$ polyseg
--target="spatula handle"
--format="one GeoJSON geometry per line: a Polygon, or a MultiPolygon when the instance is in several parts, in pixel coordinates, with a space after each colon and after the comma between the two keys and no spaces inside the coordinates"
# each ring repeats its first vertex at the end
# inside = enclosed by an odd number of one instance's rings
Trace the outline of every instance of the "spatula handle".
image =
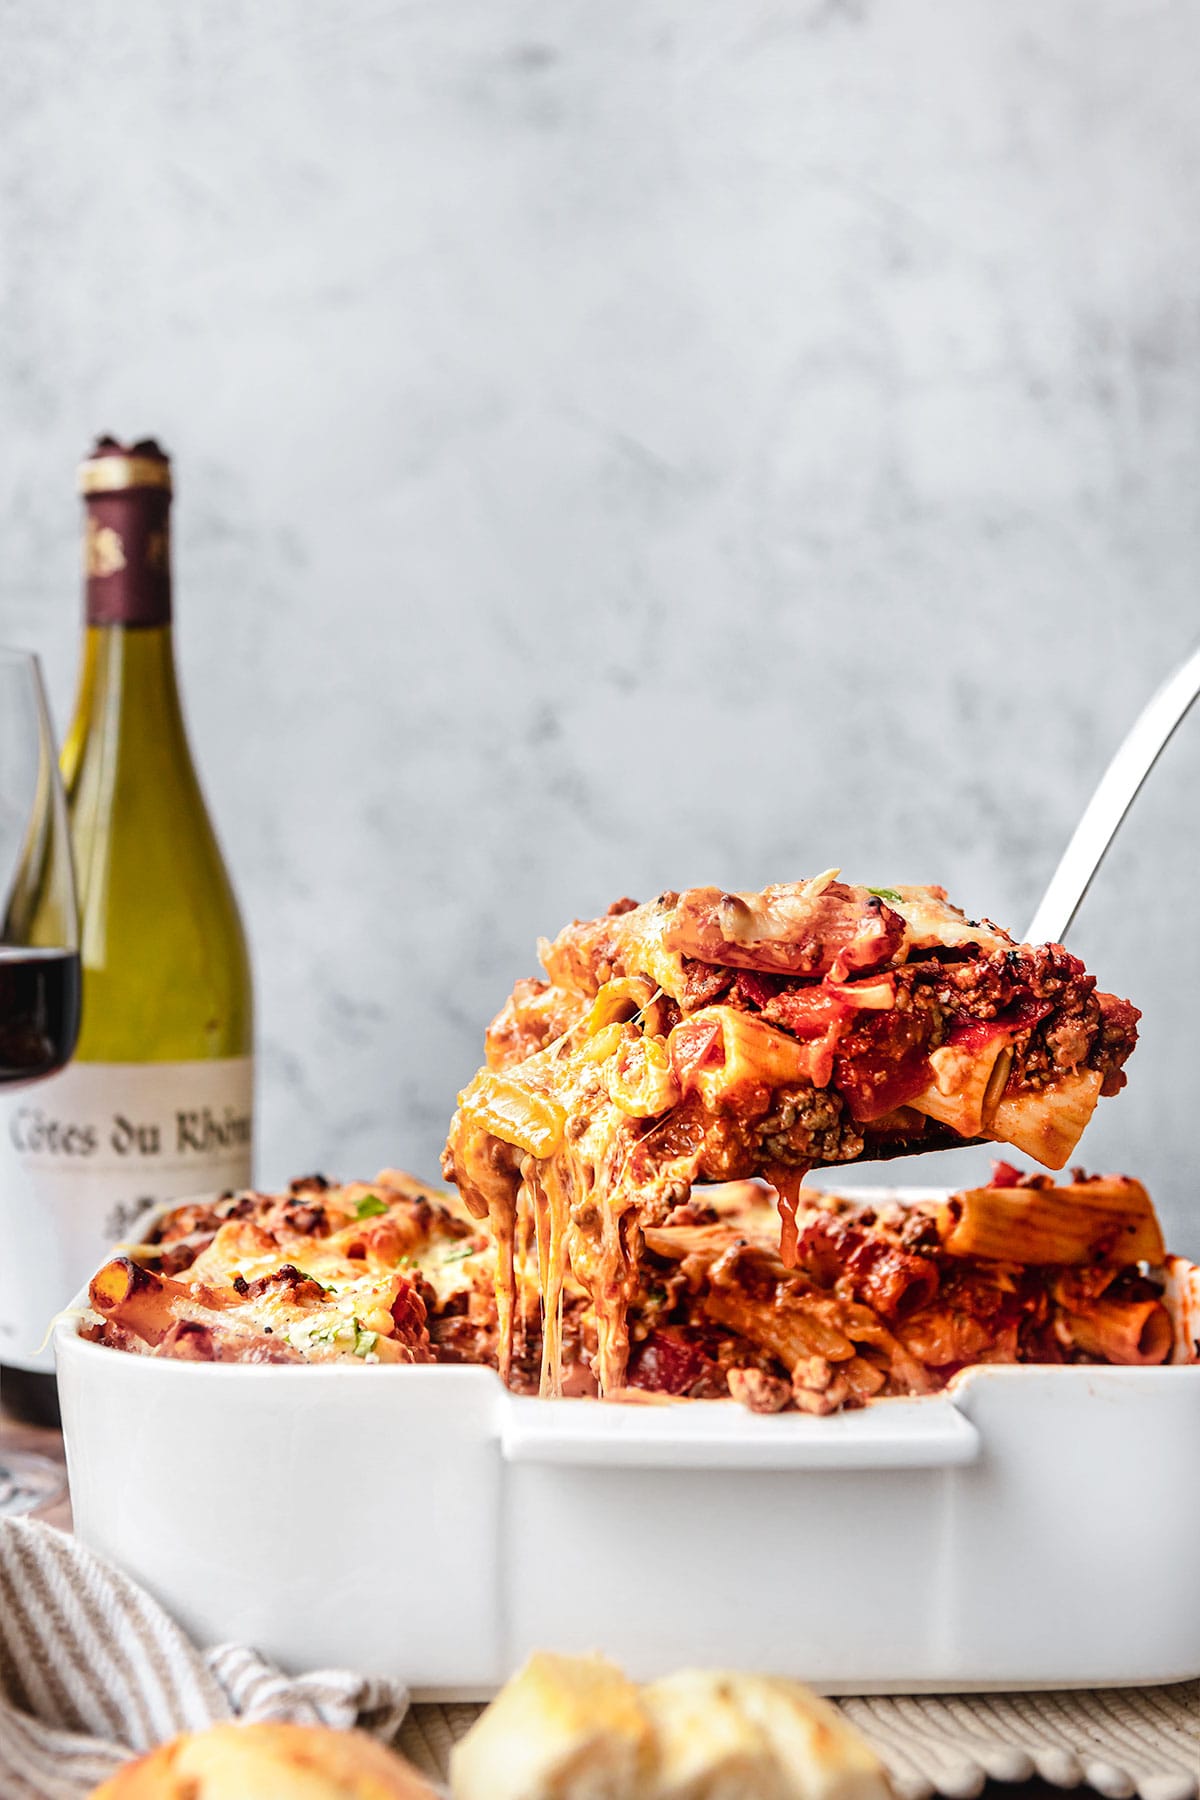
{"type": "Polygon", "coordinates": [[[1031,943],[1062,942],[1114,836],[1152,767],[1200,692],[1200,646],[1196,647],[1150,700],[1125,737],[1091,797],[1028,928],[1025,941],[1031,943]]]}

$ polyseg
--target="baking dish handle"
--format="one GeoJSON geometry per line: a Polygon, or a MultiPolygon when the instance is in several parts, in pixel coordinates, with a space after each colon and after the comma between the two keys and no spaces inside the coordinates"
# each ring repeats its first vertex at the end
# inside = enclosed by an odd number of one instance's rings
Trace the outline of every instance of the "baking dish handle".
{"type": "Polygon", "coordinates": [[[596,1468],[812,1471],[857,1471],[952,1468],[976,1462],[982,1449],[979,1432],[946,1395],[880,1401],[862,1410],[818,1418],[789,1414],[757,1417],[728,1402],[692,1401],[680,1404],[604,1405],[579,1400],[546,1400],[502,1394],[499,1405],[498,1432],[502,1457],[510,1463],[596,1468]]]}

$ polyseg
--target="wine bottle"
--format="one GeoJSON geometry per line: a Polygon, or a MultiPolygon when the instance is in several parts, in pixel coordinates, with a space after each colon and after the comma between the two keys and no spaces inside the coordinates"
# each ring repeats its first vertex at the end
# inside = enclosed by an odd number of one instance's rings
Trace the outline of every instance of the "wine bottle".
{"type": "Polygon", "coordinates": [[[141,1215],[157,1201],[247,1186],[252,1175],[252,980],[238,909],[191,758],[176,680],[173,644],[169,532],[172,465],[153,440],[127,446],[103,437],[79,472],[85,507],[86,630],[76,704],[61,756],[79,899],[84,1018],[73,1063],[37,1086],[0,1093],[0,1388],[5,1405],[24,1416],[54,1419],[57,1410],[48,1327],[115,1244],[136,1235],[141,1215]]]}

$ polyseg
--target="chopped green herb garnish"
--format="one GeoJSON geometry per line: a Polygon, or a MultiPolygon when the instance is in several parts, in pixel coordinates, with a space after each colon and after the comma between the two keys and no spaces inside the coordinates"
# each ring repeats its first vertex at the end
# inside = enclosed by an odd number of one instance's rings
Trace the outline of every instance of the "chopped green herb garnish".
{"type": "Polygon", "coordinates": [[[866,890],[872,895],[888,902],[898,902],[903,898],[896,889],[881,887],[870,887],[866,890]]]}
{"type": "Polygon", "coordinates": [[[292,1328],[286,1335],[295,1348],[303,1349],[318,1344],[332,1344],[340,1329],[340,1325],[330,1325],[324,1328],[306,1327],[302,1324],[292,1328]]]}
{"type": "Polygon", "coordinates": [[[467,1243],[448,1253],[443,1257],[443,1263],[448,1264],[461,1262],[476,1253],[476,1247],[473,1241],[468,1241],[467,1243]]]}
{"type": "Polygon", "coordinates": [[[357,1203],[355,1215],[358,1220],[362,1220],[384,1214],[388,1211],[387,1205],[374,1192],[361,1197],[357,1203]]]}
{"type": "Polygon", "coordinates": [[[356,1318],[354,1322],[355,1335],[354,1356],[364,1358],[374,1351],[378,1336],[376,1332],[363,1329],[356,1318]]]}

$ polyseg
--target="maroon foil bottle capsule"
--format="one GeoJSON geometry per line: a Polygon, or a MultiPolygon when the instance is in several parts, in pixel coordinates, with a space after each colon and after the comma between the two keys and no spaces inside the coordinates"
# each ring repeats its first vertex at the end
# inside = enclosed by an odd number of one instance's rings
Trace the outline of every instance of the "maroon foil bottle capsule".
{"type": "Polygon", "coordinates": [[[170,539],[171,467],[169,458],[152,438],[125,447],[112,438],[102,437],[79,471],[79,487],[87,508],[84,547],[86,622],[90,625],[161,626],[171,621],[170,539]]]}

